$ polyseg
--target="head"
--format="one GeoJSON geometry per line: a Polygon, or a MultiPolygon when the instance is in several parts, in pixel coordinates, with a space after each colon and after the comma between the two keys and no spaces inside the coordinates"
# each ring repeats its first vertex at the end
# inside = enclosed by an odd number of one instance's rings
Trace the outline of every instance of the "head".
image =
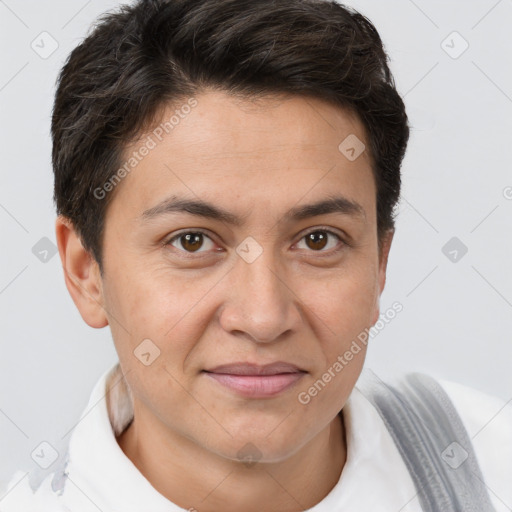
{"type": "Polygon", "coordinates": [[[52,124],[58,243],[68,289],[84,320],[94,328],[109,327],[134,400],[135,414],[150,429],[168,429],[217,454],[235,460],[239,450],[249,442],[258,447],[263,460],[274,461],[288,457],[329,424],[343,406],[361,371],[366,349],[365,344],[306,405],[298,396],[312,387],[345,354],[359,334],[377,321],[400,186],[400,169],[409,134],[404,105],[395,88],[381,40],[370,20],[348,8],[329,0],[180,0],[141,2],[104,16],[88,37],[72,52],[59,77],[52,124]],[[300,370],[300,378],[284,391],[263,397],[247,396],[226,387],[207,373],[220,365],[242,362],[264,365],[278,361],[288,362],[300,370]],[[269,435],[287,413],[289,418],[269,435]]]}

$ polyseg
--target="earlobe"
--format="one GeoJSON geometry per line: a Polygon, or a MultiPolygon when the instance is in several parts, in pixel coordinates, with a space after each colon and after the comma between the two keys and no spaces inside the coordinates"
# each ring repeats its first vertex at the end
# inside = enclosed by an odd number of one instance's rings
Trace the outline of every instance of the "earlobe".
{"type": "Polygon", "coordinates": [[[89,326],[97,328],[105,327],[108,323],[104,308],[104,301],[101,277],[98,264],[91,254],[84,247],[70,220],[60,215],[56,221],[56,238],[63,269],[66,286],[83,319],[89,326]]]}

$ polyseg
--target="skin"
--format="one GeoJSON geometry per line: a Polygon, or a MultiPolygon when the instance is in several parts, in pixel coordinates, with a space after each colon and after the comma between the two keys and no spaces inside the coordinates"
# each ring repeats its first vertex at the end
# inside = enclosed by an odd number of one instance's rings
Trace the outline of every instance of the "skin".
{"type": "MultiPolygon", "coordinates": [[[[358,118],[321,100],[296,96],[277,99],[240,100],[219,91],[205,91],[195,97],[199,103],[119,184],[106,215],[104,238],[104,275],[81,243],[68,219],[57,218],[56,234],[67,287],[85,322],[96,329],[109,324],[121,366],[134,396],[134,421],[117,440],[125,454],[160,493],[183,508],[195,507],[198,511],[300,511],[311,507],[323,499],[338,481],[346,459],[346,441],[341,411],[363,368],[365,347],[305,406],[298,401],[299,392],[307,391],[366,328],[371,327],[379,318],[379,299],[385,284],[386,264],[393,233],[389,231],[379,252],[376,216],[376,191],[367,150],[351,162],[337,147],[351,133],[368,145],[364,127],[358,118]],[[240,361],[264,364],[280,360],[295,364],[306,371],[296,384],[273,398],[243,398],[209,378],[202,370],[240,361]],[[143,221],[140,215],[173,194],[210,202],[243,218],[240,227],[179,211],[143,221]],[[334,192],[360,204],[364,214],[331,213],[299,220],[285,220],[285,212],[294,207],[328,198],[334,192]],[[147,367],[133,353],[143,339],[151,339],[161,354],[147,367]],[[187,230],[204,229],[205,235],[196,253],[181,238],[166,246],[162,243],[187,230]],[[264,251],[250,264],[235,251],[250,235],[264,251]],[[236,453],[249,443],[258,450],[258,463],[246,465],[236,453]],[[332,231],[325,247],[307,241],[306,233],[332,231]]],[[[175,104],[162,114],[168,119],[175,109],[175,104]]],[[[140,147],[143,136],[126,153],[140,147]]]]}

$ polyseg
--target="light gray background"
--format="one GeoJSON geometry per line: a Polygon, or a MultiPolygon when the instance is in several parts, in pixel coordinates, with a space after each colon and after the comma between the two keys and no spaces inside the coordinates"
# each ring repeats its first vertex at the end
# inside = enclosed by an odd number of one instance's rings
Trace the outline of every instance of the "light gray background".
{"type": "MultiPolygon", "coordinates": [[[[382,311],[397,300],[405,309],[372,340],[367,363],[381,378],[412,369],[469,385],[508,400],[512,399],[512,241],[512,30],[512,0],[481,0],[463,1],[361,0],[348,3],[370,18],[380,32],[387,49],[399,91],[404,96],[413,128],[403,168],[403,196],[389,266],[387,286],[382,298],[382,311]],[[441,248],[454,236],[467,246],[468,252],[455,263],[444,255],[441,248]],[[458,58],[453,58],[464,46],[454,30],[470,44],[458,58]]],[[[2,63],[0,70],[1,148],[0,222],[2,239],[0,274],[1,342],[0,373],[0,480],[7,480],[16,468],[29,471],[36,466],[29,454],[44,440],[59,448],[84,408],[96,379],[117,360],[108,328],[91,330],[82,320],[66,290],[58,253],[44,264],[32,252],[32,247],[44,236],[55,242],[49,131],[55,79],[67,54],[82,39],[94,17],[119,3],[114,1],[0,0],[0,28],[2,63]],[[58,49],[44,60],[31,47],[32,40],[39,44],[44,30],[58,42],[58,49]]],[[[44,48],[51,48],[47,38],[44,48]]]]}

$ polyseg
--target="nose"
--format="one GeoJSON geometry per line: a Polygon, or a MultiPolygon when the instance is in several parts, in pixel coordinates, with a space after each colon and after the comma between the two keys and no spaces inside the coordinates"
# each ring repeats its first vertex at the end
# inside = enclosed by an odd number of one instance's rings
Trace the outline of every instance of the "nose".
{"type": "Polygon", "coordinates": [[[265,251],[254,261],[250,263],[241,258],[237,258],[234,269],[229,273],[229,281],[226,287],[226,293],[220,315],[220,323],[223,329],[233,335],[249,337],[252,341],[260,343],[269,343],[281,339],[285,336],[297,331],[302,320],[300,301],[288,276],[275,262],[269,251],[265,251]]]}

